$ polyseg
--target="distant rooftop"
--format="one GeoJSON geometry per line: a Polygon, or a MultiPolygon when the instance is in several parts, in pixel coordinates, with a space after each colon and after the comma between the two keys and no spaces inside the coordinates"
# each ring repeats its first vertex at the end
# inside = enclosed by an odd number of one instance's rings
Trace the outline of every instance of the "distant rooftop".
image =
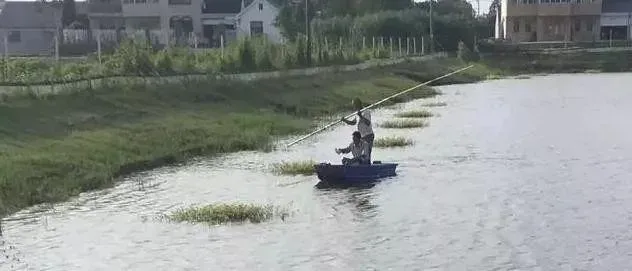
{"type": "Polygon", "coordinates": [[[57,20],[56,18],[60,18],[61,8],[48,3],[44,3],[39,1],[30,1],[26,2],[8,1],[4,5],[0,13],[0,28],[55,28],[57,20]]]}
{"type": "MultiPolygon", "coordinates": [[[[47,2],[35,1],[6,1],[0,7],[0,28],[18,28],[27,29],[56,28],[56,25],[61,18],[61,6],[52,4],[47,2]]],[[[76,11],[78,15],[86,14],[87,10],[86,2],[82,1],[80,2],[76,2],[76,11]]]]}

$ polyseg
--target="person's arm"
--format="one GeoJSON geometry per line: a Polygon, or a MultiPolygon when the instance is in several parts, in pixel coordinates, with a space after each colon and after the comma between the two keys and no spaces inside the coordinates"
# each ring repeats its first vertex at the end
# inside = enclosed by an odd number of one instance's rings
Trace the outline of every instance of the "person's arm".
{"type": "Polygon", "coordinates": [[[341,148],[337,150],[341,153],[342,153],[346,154],[350,152],[351,150],[352,144],[354,143],[351,143],[348,147],[344,148],[341,148]]]}
{"type": "Polygon", "coordinates": [[[351,121],[350,121],[343,117],[342,119],[341,117],[341,121],[342,121],[349,125],[355,125],[357,123],[355,118],[351,121]]]}
{"type": "Polygon", "coordinates": [[[359,111],[357,113],[358,117],[359,115],[360,121],[361,121],[367,125],[371,125],[371,117],[370,112],[366,111],[363,113],[359,111]]]}

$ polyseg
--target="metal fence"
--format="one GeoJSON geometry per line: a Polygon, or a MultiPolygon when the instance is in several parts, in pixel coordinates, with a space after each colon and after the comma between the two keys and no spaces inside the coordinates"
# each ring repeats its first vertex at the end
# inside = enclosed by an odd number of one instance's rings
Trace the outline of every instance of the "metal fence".
{"type": "MultiPolygon", "coordinates": [[[[202,38],[192,33],[179,37],[174,31],[152,30],[79,30],[65,29],[57,36],[54,30],[20,29],[20,38],[13,37],[10,32],[4,35],[4,39],[0,44],[0,51],[5,59],[33,57],[46,61],[77,60],[83,61],[89,55],[100,57],[104,53],[113,51],[126,39],[149,41],[154,47],[161,48],[172,46],[181,46],[188,47],[195,51],[202,51],[212,49],[223,50],[237,40],[237,37],[242,35],[234,31],[229,31],[215,39],[202,38]]],[[[315,51],[324,48],[331,50],[349,51],[372,50],[384,50],[389,52],[391,56],[396,57],[424,54],[428,46],[427,38],[420,36],[416,37],[318,37],[312,40],[312,47],[315,51]]],[[[281,45],[293,46],[280,40],[281,45]]]]}

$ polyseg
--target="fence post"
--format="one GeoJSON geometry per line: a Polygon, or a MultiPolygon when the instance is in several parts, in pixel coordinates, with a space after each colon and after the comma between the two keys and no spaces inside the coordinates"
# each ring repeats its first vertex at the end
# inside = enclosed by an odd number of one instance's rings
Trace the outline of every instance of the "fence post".
{"type": "Polygon", "coordinates": [[[413,44],[413,55],[416,55],[417,54],[416,45],[416,37],[414,37],[412,38],[413,44]]]}
{"type": "Polygon", "coordinates": [[[341,53],[343,50],[343,39],[341,35],[339,38],[339,49],[341,53]]]}
{"type": "Polygon", "coordinates": [[[366,38],[364,35],[362,38],[362,50],[366,50],[366,38]]]}
{"type": "Polygon", "coordinates": [[[220,35],[220,39],[221,55],[222,60],[224,57],[224,36],[222,35],[220,35]]]}
{"type": "Polygon", "coordinates": [[[393,37],[389,37],[389,41],[390,53],[391,58],[395,57],[393,55],[393,37]]]}
{"type": "Polygon", "coordinates": [[[4,72],[5,79],[8,78],[10,73],[9,68],[8,61],[9,63],[9,57],[8,38],[7,34],[5,31],[3,39],[4,47],[4,63],[5,67],[4,72]]]}
{"type": "Polygon", "coordinates": [[[373,36],[372,39],[372,49],[374,52],[376,44],[375,36],[373,36]]]}
{"type": "Polygon", "coordinates": [[[384,48],[384,41],[382,35],[380,38],[380,49],[384,48]]]}
{"type": "Polygon", "coordinates": [[[101,30],[99,29],[97,29],[97,55],[99,64],[102,64],[102,56],[101,39],[101,30]]]}
{"type": "Polygon", "coordinates": [[[424,38],[422,35],[421,40],[421,55],[425,55],[425,49],[424,38]]]}
{"type": "Polygon", "coordinates": [[[355,43],[352,37],[350,35],[349,40],[349,44],[350,42],[352,52],[356,52],[355,47],[355,43]]]}
{"type": "Polygon", "coordinates": [[[402,52],[402,41],[401,37],[398,38],[399,48],[399,55],[401,58],[402,52]]]}
{"type": "Polygon", "coordinates": [[[406,40],[406,54],[409,55],[410,55],[410,37],[407,37],[406,40]]]}
{"type": "Polygon", "coordinates": [[[325,35],[324,41],[325,45],[325,51],[329,52],[328,39],[325,35]]]}
{"type": "Polygon", "coordinates": [[[59,34],[58,31],[54,37],[55,49],[55,61],[58,62],[59,62],[59,34]]]}

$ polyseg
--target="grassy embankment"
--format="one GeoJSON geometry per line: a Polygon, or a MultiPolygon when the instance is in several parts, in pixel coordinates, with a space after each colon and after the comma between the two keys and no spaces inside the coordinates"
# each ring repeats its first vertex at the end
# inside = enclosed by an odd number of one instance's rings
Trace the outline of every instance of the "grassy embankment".
{"type": "MultiPolygon", "coordinates": [[[[36,96],[28,95],[11,97],[0,104],[0,180],[0,214],[6,214],[34,204],[64,200],[81,192],[111,186],[120,176],[131,172],[183,161],[192,156],[244,150],[265,149],[273,137],[303,132],[312,127],[312,118],[349,109],[350,100],[358,95],[369,101],[374,101],[462,66],[461,62],[446,59],[421,63],[409,63],[355,72],[323,74],[312,76],[262,80],[255,83],[220,80],[189,81],[149,88],[142,85],[116,85],[60,95],[36,96]]],[[[481,66],[464,73],[441,80],[442,84],[478,81],[491,72],[481,66]]],[[[431,96],[435,91],[427,89],[412,92],[406,98],[431,96]]]]}

